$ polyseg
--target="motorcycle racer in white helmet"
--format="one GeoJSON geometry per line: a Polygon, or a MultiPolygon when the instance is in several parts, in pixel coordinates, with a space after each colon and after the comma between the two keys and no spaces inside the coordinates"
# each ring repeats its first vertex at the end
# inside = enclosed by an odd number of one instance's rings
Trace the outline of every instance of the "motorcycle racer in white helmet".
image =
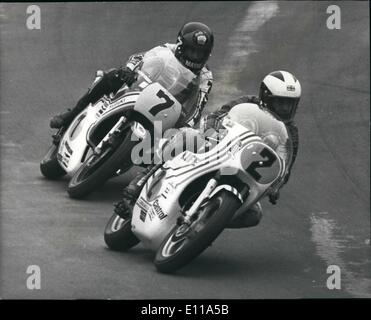
{"type": "Polygon", "coordinates": [[[263,80],[261,84],[259,96],[260,99],[266,108],[272,112],[277,118],[287,124],[293,121],[301,95],[301,87],[300,83],[295,76],[288,72],[284,71],[276,71],[267,75],[263,80]]]}
{"type": "MultiPolygon", "coordinates": [[[[287,183],[290,176],[292,167],[295,161],[297,155],[299,142],[298,129],[293,120],[301,97],[301,87],[300,83],[295,76],[288,72],[284,71],[274,71],[265,76],[261,83],[258,97],[254,96],[243,96],[224,105],[217,111],[206,116],[202,121],[204,131],[210,128],[218,129],[222,118],[227,115],[230,110],[237,105],[244,103],[253,103],[259,106],[261,109],[269,111],[277,120],[282,121],[285,125],[289,135],[289,142],[288,140],[285,147],[289,155],[286,165],[287,169],[284,177],[269,194],[269,199],[272,204],[276,204],[279,197],[279,191],[282,186],[287,183]]],[[[259,223],[262,216],[262,210],[260,204],[256,203],[248,212],[244,213],[244,217],[237,217],[232,220],[232,224],[235,228],[256,226],[259,223]]]]}

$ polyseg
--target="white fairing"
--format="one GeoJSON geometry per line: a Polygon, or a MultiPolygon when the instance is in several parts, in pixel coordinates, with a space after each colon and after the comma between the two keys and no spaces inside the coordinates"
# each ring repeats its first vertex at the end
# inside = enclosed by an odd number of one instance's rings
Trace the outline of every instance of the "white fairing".
{"type": "Polygon", "coordinates": [[[172,128],[183,114],[182,109],[187,102],[192,100],[198,91],[198,81],[196,75],[182,65],[168,48],[157,47],[145,54],[141,68],[136,81],[129,90],[126,86],[122,88],[112,97],[105,96],[93,105],[89,105],[85,110],[76,117],[65,133],[61,141],[58,152],[58,161],[65,171],[70,175],[74,174],[93,151],[88,142],[88,137],[94,134],[94,130],[99,124],[112,115],[129,108],[141,114],[151,122],[157,121],[162,124],[162,131],[172,128]]]}
{"type": "Polygon", "coordinates": [[[228,114],[231,120],[235,121],[247,128],[263,139],[263,141],[276,151],[282,160],[284,158],[286,165],[289,157],[287,147],[287,143],[289,140],[289,136],[285,125],[282,121],[278,121],[270,112],[262,109],[257,105],[252,103],[242,103],[233,107],[228,114]]]}
{"type": "Polygon", "coordinates": [[[112,101],[108,97],[104,96],[94,105],[91,104],[75,118],[63,136],[58,149],[58,160],[60,164],[69,175],[73,175],[76,170],[82,165],[84,159],[87,159],[92,151],[88,144],[87,139],[90,130],[107,117],[108,117],[119,109],[125,108],[126,105],[134,104],[139,96],[139,92],[135,93],[129,93],[126,95],[112,101]]]}
{"type": "Polygon", "coordinates": [[[136,103],[134,109],[142,114],[153,123],[157,121],[161,122],[163,131],[173,127],[179,118],[181,113],[182,106],[169,91],[167,91],[164,87],[157,83],[152,83],[143,90],[136,103]],[[163,93],[163,97],[161,99],[158,95],[159,92],[163,93]]]}
{"type": "MultiPolygon", "coordinates": [[[[88,146],[86,138],[90,126],[94,124],[97,120],[95,107],[89,104],[88,108],[78,115],[69,127],[65,133],[59,147],[58,154],[58,160],[60,164],[68,174],[72,175],[81,166],[83,157],[85,151],[88,146]]],[[[97,106],[104,103],[98,101],[97,106]]]]}
{"type": "Polygon", "coordinates": [[[134,207],[132,221],[132,231],[142,242],[146,247],[156,250],[169,232],[174,226],[180,214],[179,198],[185,188],[193,181],[211,171],[220,170],[223,175],[237,175],[239,179],[247,183],[251,188],[248,205],[250,205],[268,189],[282,174],[285,169],[285,164],[278,154],[259,137],[242,125],[226,117],[222,124],[227,129],[224,138],[214,148],[207,152],[197,154],[187,151],[183,152],[165,164],[164,169],[160,169],[150,177],[142,191],[139,198],[134,207]],[[271,162],[268,168],[264,165],[267,161],[271,162]],[[260,154],[268,153],[269,157],[260,154]]]}

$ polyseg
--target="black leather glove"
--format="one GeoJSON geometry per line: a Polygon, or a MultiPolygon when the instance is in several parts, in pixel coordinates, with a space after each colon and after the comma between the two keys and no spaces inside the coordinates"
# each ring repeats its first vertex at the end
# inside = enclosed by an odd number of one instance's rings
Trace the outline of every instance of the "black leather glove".
{"type": "Polygon", "coordinates": [[[260,105],[260,101],[262,101],[258,98],[260,97],[255,96],[251,96],[250,101],[252,103],[260,105]]]}
{"type": "Polygon", "coordinates": [[[136,80],[137,75],[136,72],[133,71],[127,67],[123,67],[123,68],[118,69],[116,75],[119,79],[125,83],[130,87],[136,80]]]}
{"type": "Polygon", "coordinates": [[[269,202],[274,205],[278,204],[277,203],[278,198],[279,200],[280,195],[279,191],[275,191],[275,192],[270,193],[268,197],[269,197],[269,202]]]}

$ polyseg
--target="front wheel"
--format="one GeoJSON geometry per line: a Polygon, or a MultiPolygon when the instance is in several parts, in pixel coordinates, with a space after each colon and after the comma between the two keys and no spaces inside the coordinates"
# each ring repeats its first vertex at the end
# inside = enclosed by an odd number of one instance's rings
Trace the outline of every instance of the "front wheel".
{"type": "Polygon", "coordinates": [[[108,247],[113,250],[118,251],[126,251],[136,245],[140,242],[136,236],[133,233],[131,229],[131,218],[127,219],[124,219],[115,214],[113,214],[107,224],[104,233],[104,240],[108,247]]]}
{"type": "Polygon", "coordinates": [[[55,180],[60,178],[66,175],[66,171],[61,167],[57,159],[58,149],[58,145],[57,145],[53,143],[40,163],[40,170],[43,176],[51,180],[55,180]]]}
{"type": "Polygon", "coordinates": [[[131,150],[138,142],[131,140],[131,131],[130,129],[121,143],[115,150],[109,149],[98,155],[94,154],[88,159],[84,163],[76,172],[70,181],[67,190],[68,193],[71,198],[81,198],[87,195],[103,184],[109,179],[114,176],[118,169],[122,168],[124,166],[128,169],[130,168],[131,160],[131,150]]]}
{"type": "Polygon", "coordinates": [[[164,273],[171,273],[183,267],[200,254],[212,243],[223,230],[241,204],[239,200],[232,194],[226,191],[220,191],[204,206],[200,210],[198,214],[198,218],[189,226],[183,223],[179,226],[175,226],[164,240],[157,251],[154,263],[158,271],[164,273]]]}

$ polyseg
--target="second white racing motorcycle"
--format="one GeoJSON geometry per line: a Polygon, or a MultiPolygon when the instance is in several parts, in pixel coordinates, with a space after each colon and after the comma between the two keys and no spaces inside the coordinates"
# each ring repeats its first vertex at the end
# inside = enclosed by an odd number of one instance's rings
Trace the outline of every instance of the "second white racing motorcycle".
{"type": "Polygon", "coordinates": [[[156,47],[145,54],[142,62],[135,70],[137,74],[137,79],[130,88],[124,86],[113,96],[105,96],[95,103],[90,105],[78,115],[68,127],[60,130],[53,136],[54,140],[52,145],[40,164],[41,174],[50,179],[57,179],[67,174],[71,177],[67,191],[72,198],[80,198],[92,192],[110,178],[127,171],[132,165],[131,152],[135,145],[149,133],[155,137],[156,121],[161,124],[161,129],[156,129],[164,131],[175,126],[177,122],[191,115],[197,99],[199,84],[198,77],[178,61],[170,49],[163,47],[156,47]]]}
{"type": "Polygon", "coordinates": [[[269,145],[239,122],[243,117],[243,109],[239,109],[235,114],[225,118],[222,123],[225,130],[210,138],[219,141],[211,150],[201,153],[185,151],[167,162],[148,179],[133,209],[132,217],[124,219],[115,214],[109,220],[105,230],[105,242],[111,249],[126,251],[140,242],[146,247],[156,252],[154,263],[158,271],[166,273],[173,272],[187,264],[209,246],[226,227],[233,216],[242,210],[246,210],[267,194],[269,188],[284,175],[285,162],[269,145]]]}

